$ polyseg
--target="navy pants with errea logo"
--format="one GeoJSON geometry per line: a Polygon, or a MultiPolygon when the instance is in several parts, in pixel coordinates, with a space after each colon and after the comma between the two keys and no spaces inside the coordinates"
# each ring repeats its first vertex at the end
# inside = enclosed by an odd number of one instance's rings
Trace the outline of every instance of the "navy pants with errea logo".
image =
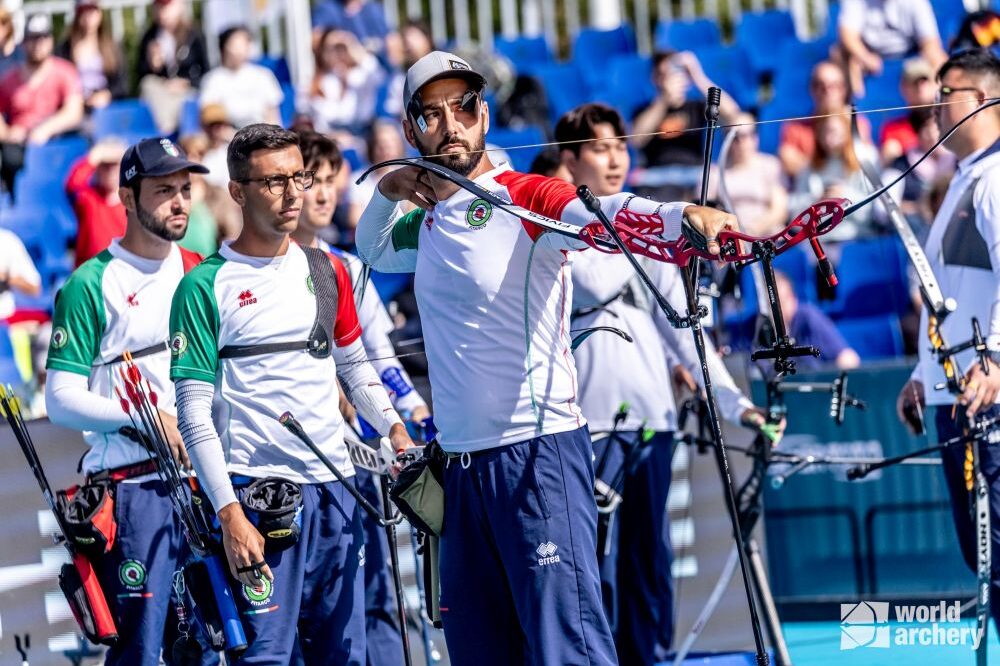
{"type": "Polygon", "coordinates": [[[529,666],[604,666],[617,663],[611,634],[602,606],[596,554],[596,512],[591,439],[585,427],[568,432],[549,435],[475,454],[462,460],[452,457],[445,472],[445,515],[441,545],[441,610],[449,653],[453,666],[509,666],[514,663],[529,666]]]}

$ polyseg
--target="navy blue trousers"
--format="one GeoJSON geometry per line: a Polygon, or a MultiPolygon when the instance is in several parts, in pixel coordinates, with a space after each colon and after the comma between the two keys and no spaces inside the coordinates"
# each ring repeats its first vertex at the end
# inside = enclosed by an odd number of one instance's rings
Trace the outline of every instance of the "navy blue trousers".
{"type": "MultiPolygon", "coordinates": [[[[363,560],[365,556],[364,535],[359,508],[355,500],[339,481],[320,484],[302,484],[303,503],[301,533],[297,544],[285,550],[267,554],[265,558],[275,578],[261,593],[230,580],[234,597],[250,647],[231,664],[284,666],[299,660],[308,665],[362,666],[365,662],[365,638],[363,560]]],[[[241,497],[246,487],[237,487],[237,496],[241,497]]]]}
{"type": "MultiPolygon", "coordinates": [[[[115,503],[114,512],[118,527],[115,543],[110,552],[94,561],[95,570],[115,619],[120,639],[106,651],[105,664],[113,666],[158,666],[162,652],[167,665],[172,661],[172,646],[178,635],[175,606],[172,600],[173,575],[191,554],[163,483],[157,479],[134,483],[124,482],[115,484],[114,493],[115,503]]],[[[189,632],[201,641],[205,650],[202,664],[218,664],[218,656],[209,650],[198,627],[193,622],[189,632]]]]}
{"type": "Polygon", "coordinates": [[[539,437],[528,441],[492,449],[461,459],[451,458],[445,472],[445,510],[440,557],[441,587],[440,605],[451,662],[454,666],[563,666],[616,664],[613,640],[602,607],[596,553],[596,507],[593,494],[592,445],[585,427],[569,432],[539,437]]]}
{"type": "MultiPolygon", "coordinates": [[[[397,666],[403,663],[403,646],[399,627],[396,600],[390,564],[389,546],[384,527],[378,525],[366,512],[361,511],[365,540],[365,570],[364,574],[365,604],[365,618],[367,645],[367,666],[397,666]]],[[[366,470],[356,467],[355,483],[362,494],[375,507],[382,508],[381,497],[374,476],[366,470]]]]}
{"type": "Polygon", "coordinates": [[[673,434],[669,432],[656,433],[649,441],[641,442],[641,431],[617,432],[614,437],[595,437],[594,448],[600,478],[610,485],[618,475],[623,501],[615,512],[600,518],[601,546],[598,553],[603,599],[621,664],[651,665],[656,663],[655,654],[669,649],[674,631],[672,562],[673,558],[667,502],[670,487],[673,434]]]}
{"type": "MultiPolygon", "coordinates": [[[[971,493],[966,490],[964,477],[965,445],[959,444],[945,449],[941,454],[945,478],[951,500],[952,512],[958,539],[964,559],[974,573],[977,569],[975,526],[971,493]]],[[[995,426],[990,436],[991,443],[979,445],[980,465],[989,490],[990,508],[992,561],[991,572],[991,613],[996,627],[1000,630],[1000,447],[1000,428],[995,426]]],[[[937,407],[935,417],[938,440],[943,441],[962,435],[962,428],[966,424],[965,409],[960,405],[956,412],[956,418],[952,418],[950,406],[937,407]]],[[[986,419],[1000,414],[1000,407],[994,406],[982,413],[986,419]]]]}

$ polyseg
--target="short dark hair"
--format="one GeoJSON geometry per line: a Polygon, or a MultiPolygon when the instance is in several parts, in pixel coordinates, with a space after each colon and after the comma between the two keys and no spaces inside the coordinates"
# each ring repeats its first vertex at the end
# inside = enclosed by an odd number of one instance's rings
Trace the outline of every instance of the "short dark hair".
{"type": "Polygon", "coordinates": [[[595,127],[600,124],[607,123],[611,125],[616,136],[624,136],[626,132],[624,122],[619,112],[610,106],[600,103],[588,103],[579,106],[564,114],[557,123],[555,130],[555,140],[559,145],[559,150],[569,150],[579,157],[582,142],[596,137],[595,127]]]}
{"type": "Polygon", "coordinates": [[[245,34],[249,37],[251,37],[251,33],[248,27],[242,24],[238,24],[230,27],[221,32],[218,37],[218,44],[220,53],[224,51],[226,46],[231,38],[235,35],[241,33],[245,34]]]}
{"type": "Polygon", "coordinates": [[[669,49],[655,51],[651,57],[651,70],[655,71],[655,70],[660,64],[673,58],[677,53],[677,51],[669,49]]]}
{"type": "Polygon", "coordinates": [[[274,124],[258,123],[246,126],[236,132],[228,147],[227,154],[227,163],[230,179],[236,181],[247,178],[249,174],[249,159],[254,152],[262,150],[276,150],[299,145],[299,136],[274,124]]]}
{"type": "Polygon", "coordinates": [[[941,81],[950,70],[958,69],[976,76],[992,77],[994,84],[1000,83],[1000,60],[988,49],[975,48],[962,51],[951,56],[940,68],[937,74],[937,80],[941,81]]]}
{"type": "Polygon", "coordinates": [[[318,169],[323,162],[329,162],[335,174],[339,171],[343,163],[343,156],[336,142],[332,139],[322,134],[312,131],[298,131],[299,146],[303,156],[303,161],[306,168],[318,169]]]}
{"type": "Polygon", "coordinates": [[[561,163],[559,152],[556,148],[548,148],[538,153],[533,160],[530,166],[529,173],[542,175],[550,177],[556,173],[561,163]]]}

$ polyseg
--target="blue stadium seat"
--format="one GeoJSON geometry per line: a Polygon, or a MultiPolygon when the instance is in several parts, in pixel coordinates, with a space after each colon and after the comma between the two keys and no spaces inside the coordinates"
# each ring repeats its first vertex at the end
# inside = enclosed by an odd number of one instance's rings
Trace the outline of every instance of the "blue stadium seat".
{"type": "Polygon", "coordinates": [[[966,14],[966,10],[962,2],[957,2],[953,0],[931,0],[930,3],[932,7],[943,44],[947,48],[948,42],[957,32],[966,14]]]}
{"type": "Polygon", "coordinates": [[[733,97],[742,108],[752,108],[757,106],[758,78],[752,67],[747,52],[740,46],[719,46],[696,50],[696,54],[706,75],[722,89],[733,97]]]}
{"type": "Polygon", "coordinates": [[[541,147],[510,149],[516,146],[525,146],[544,143],[546,139],[542,130],[534,126],[527,126],[521,129],[501,128],[491,128],[487,136],[489,142],[499,147],[504,148],[511,161],[513,168],[518,171],[528,172],[532,162],[537,154],[541,151],[541,147]]]}
{"type": "Polygon", "coordinates": [[[200,104],[197,97],[190,97],[184,101],[181,110],[178,133],[179,137],[198,133],[202,131],[200,117],[200,104]]]}
{"type": "Polygon", "coordinates": [[[790,12],[783,10],[767,10],[762,12],[744,14],[734,30],[735,43],[743,47],[748,54],[755,72],[761,75],[773,72],[782,64],[780,57],[783,45],[787,40],[796,39],[795,26],[790,12]]]}
{"type": "Polygon", "coordinates": [[[650,57],[638,55],[616,56],[608,66],[605,85],[595,91],[597,100],[602,101],[619,110],[628,123],[637,111],[656,97],[656,90],[650,78],[650,57]]]}
{"type": "Polygon", "coordinates": [[[282,125],[286,128],[290,127],[295,117],[296,103],[296,89],[290,84],[282,84],[283,99],[279,109],[282,125]]]}
{"type": "Polygon", "coordinates": [[[0,323],[0,384],[6,385],[9,384],[18,388],[22,383],[22,378],[14,360],[14,353],[12,344],[9,335],[9,330],[6,324],[0,323]]]}
{"type": "Polygon", "coordinates": [[[776,98],[762,108],[759,113],[757,130],[759,139],[759,150],[771,154],[777,154],[780,141],[782,122],[764,122],[808,115],[811,111],[812,103],[808,96],[799,95],[776,98]]]}
{"type": "Polygon", "coordinates": [[[634,34],[631,28],[626,25],[612,30],[583,29],[576,37],[572,51],[572,60],[591,89],[596,90],[603,84],[607,71],[607,67],[612,57],[634,54],[636,50],[634,34]]]}
{"type": "Polygon", "coordinates": [[[94,111],[92,116],[93,126],[93,135],[96,141],[111,136],[147,137],[158,136],[160,132],[145,102],[138,99],[126,99],[112,102],[106,107],[94,111]]]}
{"type": "Polygon", "coordinates": [[[860,318],[837,321],[837,327],[847,342],[859,355],[864,360],[875,360],[902,356],[904,351],[901,328],[898,316],[893,314],[860,318]]]}
{"type": "Polygon", "coordinates": [[[548,103],[550,121],[554,124],[566,112],[577,106],[590,100],[589,87],[577,67],[574,63],[553,63],[537,67],[531,75],[538,80],[545,92],[548,103]]]}
{"type": "Polygon", "coordinates": [[[773,82],[773,99],[789,97],[808,97],[809,92],[808,86],[812,71],[816,64],[829,58],[829,53],[832,42],[823,38],[804,42],[796,40],[788,40],[782,45],[780,59],[784,63],[794,63],[793,66],[781,67],[775,72],[773,82]]]}
{"type": "Polygon", "coordinates": [[[721,34],[717,21],[707,18],[701,18],[688,21],[674,20],[661,21],[657,24],[655,34],[655,44],[657,49],[669,49],[681,51],[702,49],[721,45],[721,34]]]}
{"type": "Polygon", "coordinates": [[[540,36],[534,37],[522,37],[509,39],[501,37],[495,38],[494,47],[496,51],[510,60],[520,74],[530,74],[539,65],[553,62],[553,56],[544,37],[540,36]]]}
{"type": "Polygon", "coordinates": [[[905,313],[911,308],[907,279],[907,268],[905,252],[900,241],[893,236],[855,241],[842,244],[840,260],[836,262],[836,272],[839,280],[834,301],[823,304],[825,310],[835,318],[852,318],[905,313]]]}
{"type": "Polygon", "coordinates": [[[90,145],[85,137],[78,135],[73,135],[54,139],[42,145],[28,144],[25,155],[25,166],[21,173],[28,176],[38,175],[48,179],[56,178],[60,180],[64,179],[73,163],[88,152],[90,145]]]}
{"type": "MultiPolygon", "coordinates": [[[[899,60],[886,60],[883,64],[883,71],[880,75],[865,77],[865,97],[858,102],[858,110],[866,110],[883,109],[904,106],[905,102],[899,88],[899,83],[902,76],[903,62],[899,60]]],[[[877,137],[882,123],[905,112],[898,110],[867,114],[872,127],[873,136],[877,137]]]]}
{"type": "Polygon", "coordinates": [[[256,60],[256,64],[260,65],[272,71],[279,83],[283,85],[292,83],[289,65],[285,57],[280,57],[262,56],[256,60]]]}

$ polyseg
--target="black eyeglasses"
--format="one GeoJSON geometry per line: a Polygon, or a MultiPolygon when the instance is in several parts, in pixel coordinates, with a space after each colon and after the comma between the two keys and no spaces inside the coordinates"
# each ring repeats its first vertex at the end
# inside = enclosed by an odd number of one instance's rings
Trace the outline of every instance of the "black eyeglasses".
{"type": "Polygon", "coordinates": [[[283,195],[286,191],[290,182],[294,183],[295,187],[298,191],[306,191],[310,189],[314,183],[315,171],[311,170],[309,171],[300,171],[290,176],[284,175],[275,175],[258,178],[252,178],[240,179],[236,181],[240,183],[257,182],[264,182],[271,195],[283,195]]]}
{"type": "Polygon", "coordinates": [[[940,103],[944,98],[949,96],[954,93],[961,92],[975,92],[981,94],[983,93],[980,89],[972,87],[961,87],[953,88],[949,86],[940,86],[936,95],[936,102],[940,103]]]}

